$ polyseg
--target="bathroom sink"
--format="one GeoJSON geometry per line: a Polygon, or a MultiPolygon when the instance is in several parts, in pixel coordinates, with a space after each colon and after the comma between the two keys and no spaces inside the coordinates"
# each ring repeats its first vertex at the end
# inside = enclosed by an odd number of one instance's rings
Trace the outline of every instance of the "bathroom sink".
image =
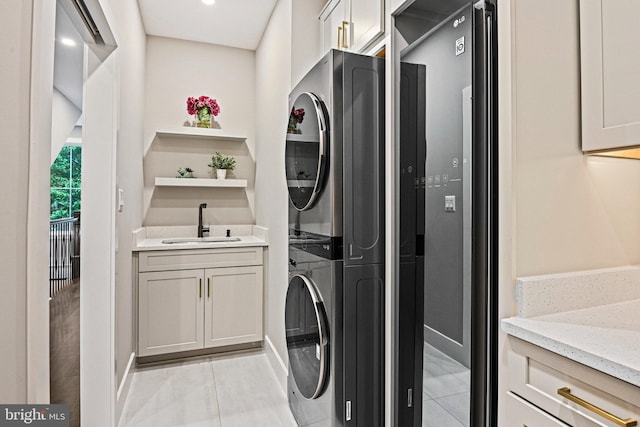
{"type": "Polygon", "coordinates": [[[196,237],[192,237],[188,238],[173,238],[161,240],[163,244],[168,244],[191,243],[209,243],[232,242],[237,242],[241,241],[241,237],[204,237],[200,238],[196,237]]]}

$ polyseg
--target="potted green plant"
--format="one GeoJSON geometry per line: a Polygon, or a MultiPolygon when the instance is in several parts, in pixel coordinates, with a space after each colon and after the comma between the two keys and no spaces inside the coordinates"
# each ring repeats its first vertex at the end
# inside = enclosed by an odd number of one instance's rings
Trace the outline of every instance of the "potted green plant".
{"type": "Polygon", "coordinates": [[[195,178],[194,172],[192,168],[187,167],[185,168],[180,168],[177,170],[178,174],[175,178],[195,178]]]}
{"type": "Polygon", "coordinates": [[[212,157],[211,163],[208,166],[216,170],[216,175],[218,179],[226,179],[227,170],[234,170],[236,165],[236,160],[231,156],[227,156],[218,152],[216,152],[212,157]]]}

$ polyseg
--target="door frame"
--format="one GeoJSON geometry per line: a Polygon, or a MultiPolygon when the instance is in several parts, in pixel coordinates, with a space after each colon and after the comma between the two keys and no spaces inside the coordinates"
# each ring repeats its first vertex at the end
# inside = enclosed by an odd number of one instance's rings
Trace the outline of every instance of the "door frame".
{"type": "Polygon", "coordinates": [[[55,28],[56,2],[33,1],[32,23],[29,128],[29,168],[27,234],[27,301],[27,402],[43,404],[50,402],[49,329],[49,298],[48,291],[49,273],[48,269],[49,245],[42,242],[49,236],[51,138],[55,28]]]}
{"type": "MultiPolygon", "coordinates": [[[[108,55],[116,46],[107,46],[99,57],[94,55],[92,75],[108,67],[102,82],[112,89],[112,94],[97,114],[103,122],[101,127],[111,130],[104,135],[96,130],[93,144],[83,146],[83,219],[82,226],[83,232],[82,253],[88,255],[81,257],[81,366],[81,412],[86,424],[109,427],[115,425],[116,378],[115,368],[115,266],[116,230],[115,223],[116,201],[115,195],[116,153],[119,83],[117,76],[117,54],[108,55]],[[84,197],[94,192],[94,198],[84,197]]],[[[27,238],[27,399],[29,403],[50,404],[48,262],[48,245],[43,245],[43,239],[48,239],[49,229],[51,130],[56,3],[32,0],[33,5],[32,24],[29,126],[29,170],[27,238]]],[[[97,1],[105,12],[107,33],[111,33],[111,16],[103,1],[97,1]]],[[[85,65],[90,51],[85,45],[85,65]]]]}

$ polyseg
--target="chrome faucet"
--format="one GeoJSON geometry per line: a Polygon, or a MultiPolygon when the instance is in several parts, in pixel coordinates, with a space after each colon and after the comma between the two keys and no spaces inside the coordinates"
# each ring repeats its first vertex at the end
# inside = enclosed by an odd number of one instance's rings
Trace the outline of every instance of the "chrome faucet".
{"type": "Polygon", "coordinates": [[[206,203],[201,203],[199,206],[198,226],[197,235],[198,238],[204,237],[204,232],[209,233],[210,229],[209,227],[204,227],[203,224],[203,209],[208,207],[206,203]]]}

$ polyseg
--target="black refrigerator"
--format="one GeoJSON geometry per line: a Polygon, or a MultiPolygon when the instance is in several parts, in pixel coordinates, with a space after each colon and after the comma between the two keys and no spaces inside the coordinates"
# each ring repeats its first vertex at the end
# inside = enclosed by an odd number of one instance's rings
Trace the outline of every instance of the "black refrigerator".
{"type": "Polygon", "coordinates": [[[497,351],[497,241],[498,221],[497,68],[496,18],[495,4],[489,1],[437,0],[417,0],[395,18],[396,28],[406,45],[401,52],[400,79],[400,139],[398,173],[399,191],[399,278],[397,290],[398,333],[396,375],[396,424],[402,426],[447,427],[496,425],[497,351]]]}

